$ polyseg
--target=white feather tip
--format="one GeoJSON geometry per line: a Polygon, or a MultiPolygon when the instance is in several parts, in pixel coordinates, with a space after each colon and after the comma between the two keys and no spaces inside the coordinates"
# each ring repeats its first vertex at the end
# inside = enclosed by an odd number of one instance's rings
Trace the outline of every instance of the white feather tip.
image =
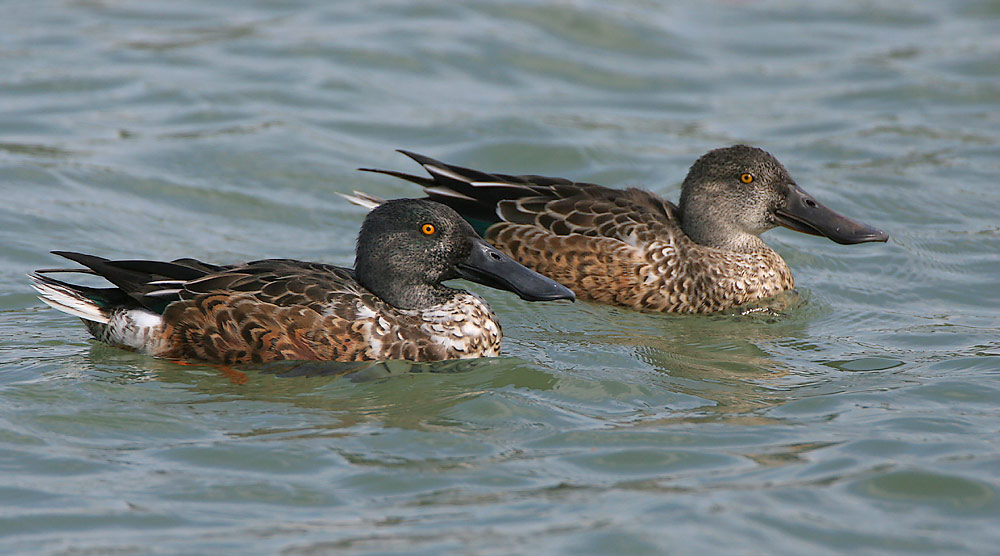
{"type": "Polygon", "coordinates": [[[339,195],[351,203],[371,210],[386,202],[386,200],[360,191],[354,190],[353,195],[337,192],[338,196],[339,195]]]}

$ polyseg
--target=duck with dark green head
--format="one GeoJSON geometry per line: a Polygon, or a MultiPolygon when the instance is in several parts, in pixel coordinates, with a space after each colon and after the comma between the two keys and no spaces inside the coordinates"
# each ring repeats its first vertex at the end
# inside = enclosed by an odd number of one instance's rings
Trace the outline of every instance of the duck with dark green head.
{"type": "MultiPolygon", "coordinates": [[[[845,244],[888,241],[887,233],[829,210],[799,187],[782,164],[770,154],[756,147],[738,145],[711,151],[695,161],[683,183],[679,207],[647,191],[632,188],[621,190],[556,178],[528,175],[493,174],[446,164],[418,154],[402,151],[429,171],[430,178],[386,170],[362,169],[396,176],[423,185],[429,198],[451,206],[478,229],[485,239],[525,265],[571,288],[579,297],[646,310],[683,313],[704,313],[720,311],[765,299],[795,287],[791,272],[782,257],[761,240],[760,235],[778,225],[845,244]]],[[[354,202],[372,202],[373,198],[357,192],[354,202]]]]}
{"type": "Polygon", "coordinates": [[[282,360],[324,360],[347,361],[398,359],[426,361],[499,355],[502,333],[494,314],[480,296],[441,284],[447,280],[463,278],[513,292],[529,301],[575,299],[571,290],[521,265],[488,244],[452,209],[434,201],[406,199],[387,202],[367,215],[358,238],[355,269],[288,259],[261,260],[240,265],[217,266],[186,258],[173,261],[113,260],[78,253],[54,252],[88,268],[39,270],[30,277],[43,302],[57,309],[82,318],[94,337],[105,343],[159,357],[233,364],[282,360]],[[49,277],[53,272],[77,272],[101,275],[115,286],[104,289],[76,285],[49,277]]]}

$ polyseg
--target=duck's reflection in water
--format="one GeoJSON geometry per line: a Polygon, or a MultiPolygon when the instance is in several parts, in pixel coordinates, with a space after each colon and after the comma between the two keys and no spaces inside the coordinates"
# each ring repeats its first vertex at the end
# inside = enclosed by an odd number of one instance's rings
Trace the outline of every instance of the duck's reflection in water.
{"type": "MultiPolygon", "coordinates": [[[[223,365],[185,364],[127,354],[129,360],[115,380],[166,382],[181,385],[195,397],[184,402],[196,405],[242,402],[274,404],[273,412],[288,413],[290,408],[322,411],[305,426],[315,432],[317,427],[333,430],[347,428],[360,424],[377,422],[389,427],[427,429],[462,427],[462,423],[447,416],[448,410],[461,403],[500,389],[551,390],[558,381],[556,375],[516,358],[487,358],[427,363],[417,363],[399,360],[361,363],[287,361],[255,366],[228,367],[223,365]]],[[[101,359],[97,352],[116,351],[102,346],[93,348],[92,359],[101,359]]],[[[120,353],[113,358],[123,361],[120,353]]]]}
{"type": "Polygon", "coordinates": [[[773,423],[773,419],[765,416],[763,410],[787,402],[792,385],[798,381],[790,364],[775,357],[768,349],[780,343],[797,342],[806,337],[810,310],[801,311],[809,296],[792,292],[760,304],[710,316],[626,315],[619,321],[621,328],[603,336],[589,335],[588,343],[631,346],[633,357],[659,372],[655,383],[674,392],[690,395],[705,400],[705,405],[696,408],[673,412],[667,416],[647,421],[651,425],[671,421],[694,421],[721,420],[751,424],[773,423]]]}
{"type": "MultiPolygon", "coordinates": [[[[567,346],[595,354],[590,367],[563,366],[557,357],[548,368],[514,357],[489,358],[420,363],[399,360],[357,363],[289,361],[234,368],[217,365],[182,364],[127,354],[132,368],[143,367],[145,376],[156,380],[184,384],[202,396],[202,403],[236,399],[292,405],[299,408],[322,409],[332,417],[324,426],[337,429],[372,421],[400,428],[430,428],[464,426],[450,409],[459,404],[498,391],[537,398],[537,403],[560,406],[586,417],[633,425],[718,420],[757,424],[772,422],[762,410],[786,402],[790,392],[789,365],[777,360],[761,346],[805,335],[807,319],[779,315],[679,317],[615,310],[612,316],[600,307],[592,317],[603,321],[599,335],[588,329],[547,343],[549,350],[567,346]],[[623,359],[604,358],[601,352],[628,348],[623,359]],[[683,408],[673,405],[679,394],[689,400],[683,408]],[[600,373],[594,373],[603,360],[610,365],[600,373]],[[616,418],[608,404],[624,409],[616,418]],[[628,366],[628,351],[636,364],[628,366]]],[[[95,345],[91,358],[110,357],[113,350],[95,345]]]]}

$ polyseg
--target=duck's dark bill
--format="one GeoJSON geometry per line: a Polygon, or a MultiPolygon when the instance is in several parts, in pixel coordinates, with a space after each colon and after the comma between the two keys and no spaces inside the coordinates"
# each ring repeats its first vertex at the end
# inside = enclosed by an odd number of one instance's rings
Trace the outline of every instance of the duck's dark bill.
{"type": "Polygon", "coordinates": [[[495,288],[510,291],[529,301],[544,301],[562,299],[575,300],[575,294],[564,286],[520,264],[479,238],[472,238],[473,244],[471,254],[466,262],[458,265],[458,269],[463,278],[495,288]]]}
{"type": "Polygon", "coordinates": [[[791,184],[786,206],[775,211],[778,224],[793,230],[813,235],[823,236],[841,244],[854,244],[866,242],[886,242],[889,237],[887,233],[861,222],[849,218],[829,209],[817,201],[796,185],[791,184]]]}

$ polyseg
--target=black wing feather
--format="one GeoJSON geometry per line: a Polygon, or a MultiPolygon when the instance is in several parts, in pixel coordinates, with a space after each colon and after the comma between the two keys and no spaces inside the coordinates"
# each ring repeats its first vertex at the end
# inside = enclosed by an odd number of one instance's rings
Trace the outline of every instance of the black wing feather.
{"type": "MultiPolygon", "coordinates": [[[[67,251],[53,251],[52,253],[74,261],[86,267],[91,271],[114,284],[121,293],[148,309],[158,312],[162,311],[169,301],[160,296],[149,297],[145,294],[164,289],[160,285],[150,283],[165,280],[189,281],[205,276],[212,265],[207,265],[191,259],[183,259],[182,263],[144,260],[127,260],[113,261],[102,257],[67,251]]],[[[80,268],[83,273],[91,273],[80,268]]],[[[83,287],[73,285],[79,290],[83,287]]],[[[93,290],[107,292],[108,290],[93,290]]]]}
{"type": "Polygon", "coordinates": [[[489,224],[498,222],[502,219],[497,213],[497,207],[500,202],[538,196],[542,200],[551,200],[574,194],[581,189],[601,187],[592,184],[578,183],[566,179],[532,175],[493,174],[469,168],[448,164],[424,155],[404,150],[398,150],[420,164],[431,174],[430,178],[417,176],[397,171],[365,168],[359,170],[394,176],[420,185],[428,189],[428,198],[449,206],[475,225],[479,221],[489,224]],[[440,193],[433,189],[449,189],[463,197],[458,197],[440,193]]]}

